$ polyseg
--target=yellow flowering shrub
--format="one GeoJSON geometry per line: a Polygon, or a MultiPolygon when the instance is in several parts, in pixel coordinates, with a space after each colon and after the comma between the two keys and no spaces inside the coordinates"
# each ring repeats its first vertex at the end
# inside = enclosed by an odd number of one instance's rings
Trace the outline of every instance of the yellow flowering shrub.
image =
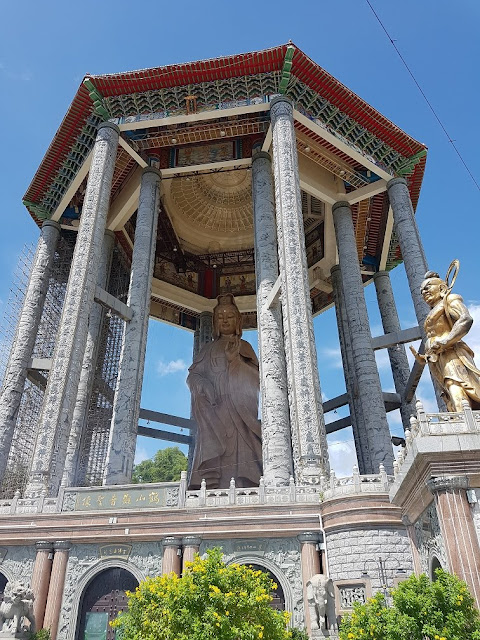
{"type": "Polygon", "coordinates": [[[212,549],[207,552],[207,557],[203,560],[197,555],[181,578],[173,574],[147,579],[138,586],[135,592],[128,593],[128,610],[120,614],[112,624],[120,633],[116,634],[124,640],[292,640],[292,632],[286,628],[291,614],[287,612],[280,612],[269,607],[272,600],[270,593],[276,586],[268,575],[244,565],[232,564],[227,566],[223,563],[221,549],[212,549]]]}

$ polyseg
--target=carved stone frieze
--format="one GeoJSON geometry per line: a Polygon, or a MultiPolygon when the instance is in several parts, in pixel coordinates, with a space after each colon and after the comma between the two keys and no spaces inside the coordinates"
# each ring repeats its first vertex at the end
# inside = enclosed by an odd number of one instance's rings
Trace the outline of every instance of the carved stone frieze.
{"type": "Polygon", "coordinates": [[[437,557],[443,568],[448,569],[448,565],[445,547],[440,527],[435,502],[432,502],[428,508],[423,512],[414,525],[414,529],[418,551],[420,558],[422,572],[429,574],[431,560],[433,556],[437,557]]]}

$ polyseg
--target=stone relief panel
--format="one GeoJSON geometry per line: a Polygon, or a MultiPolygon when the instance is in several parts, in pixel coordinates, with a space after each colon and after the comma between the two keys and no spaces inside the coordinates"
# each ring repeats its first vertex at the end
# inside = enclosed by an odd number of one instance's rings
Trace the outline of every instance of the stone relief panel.
{"type": "Polygon", "coordinates": [[[75,637],[75,626],[77,622],[80,600],[87,575],[92,578],[104,569],[116,565],[126,567],[125,563],[131,566],[133,575],[142,579],[148,576],[160,575],[163,555],[161,544],[156,542],[136,543],[132,545],[107,545],[113,548],[108,555],[103,555],[104,546],[101,550],[99,545],[89,544],[73,545],[70,550],[57,640],[70,640],[75,637]],[[129,556],[124,552],[128,548],[129,556]]]}
{"type": "Polygon", "coordinates": [[[243,540],[227,540],[203,541],[200,550],[201,555],[209,548],[221,547],[223,552],[226,563],[236,562],[240,564],[256,564],[263,566],[275,576],[284,591],[286,609],[292,613],[292,625],[301,629],[304,625],[303,591],[301,569],[300,544],[296,538],[271,539],[266,538],[243,540]]]}
{"type": "Polygon", "coordinates": [[[16,546],[2,547],[0,555],[0,570],[8,579],[19,580],[30,585],[36,553],[34,546],[25,546],[16,546]]]}
{"type": "Polygon", "coordinates": [[[422,572],[430,576],[430,564],[433,556],[437,557],[443,568],[448,569],[448,565],[446,553],[438,519],[435,502],[432,502],[418,519],[414,525],[415,536],[420,559],[422,572]]]}
{"type": "Polygon", "coordinates": [[[380,590],[382,585],[380,574],[379,558],[384,562],[388,587],[393,587],[395,578],[400,572],[407,577],[413,572],[413,561],[410,542],[406,530],[402,529],[384,528],[382,529],[365,529],[337,531],[328,533],[326,539],[329,570],[330,576],[335,582],[346,581],[355,581],[361,579],[364,572],[368,573],[370,579],[373,592],[380,590]]]}

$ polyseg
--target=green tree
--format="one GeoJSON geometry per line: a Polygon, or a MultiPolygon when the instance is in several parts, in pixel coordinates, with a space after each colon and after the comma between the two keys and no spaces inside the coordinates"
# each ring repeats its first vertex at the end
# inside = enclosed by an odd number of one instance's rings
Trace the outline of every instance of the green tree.
{"type": "Polygon", "coordinates": [[[153,459],[144,460],[133,468],[132,483],[146,483],[179,481],[181,472],[187,469],[187,457],[182,453],[178,447],[169,447],[164,449],[158,450],[153,459]]]}
{"type": "Polygon", "coordinates": [[[480,640],[480,618],[466,584],[455,576],[438,569],[436,573],[436,580],[432,582],[426,575],[412,576],[398,585],[392,592],[392,607],[386,607],[384,595],[378,594],[363,605],[357,604],[352,613],[345,616],[340,626],[339,640],[480,640]]]}
{"type": "Polygon", "coordinates": [[[120,614],[112,624],[120,633],[122,640],[214,640],[291,640],[292,632],[286,629],[290,615],[286,612],[279,612],[270,607],[272,599],[270,592],[277,587],[267,574],[239,564],[224,565],[220,548],[208,550],[206,559],[201,559],[198,555],[181,578],[173,574],[147,579],[141,583],[134,593],[128,593],[128,610],[120,614]]]}

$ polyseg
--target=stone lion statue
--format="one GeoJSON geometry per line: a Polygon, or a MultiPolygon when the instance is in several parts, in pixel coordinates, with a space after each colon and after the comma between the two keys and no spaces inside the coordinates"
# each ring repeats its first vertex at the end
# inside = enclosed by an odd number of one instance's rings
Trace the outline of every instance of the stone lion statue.
{"type": "Polygon", "coordinates": [[[335,610],[335,595],[332,580],[325,575],[321,574],[315,574],[306,584],[307,597],[310,616],[311,631],[315,630],[336,629],[337,625],[335,610]]]}
{"type": "Polygon", "coordinates": [[[5,588],[3,601],[0,605],[0,631],[7,631],[13,633],[17,633],[28,630],[34,633],[36,630],[35,620],[33,610],[34,595],[31,589],[23,583],[19,581],[8,582],[5,588]],[[26,620],[31,624],[28,628],[25,624],[26,620]]]}

